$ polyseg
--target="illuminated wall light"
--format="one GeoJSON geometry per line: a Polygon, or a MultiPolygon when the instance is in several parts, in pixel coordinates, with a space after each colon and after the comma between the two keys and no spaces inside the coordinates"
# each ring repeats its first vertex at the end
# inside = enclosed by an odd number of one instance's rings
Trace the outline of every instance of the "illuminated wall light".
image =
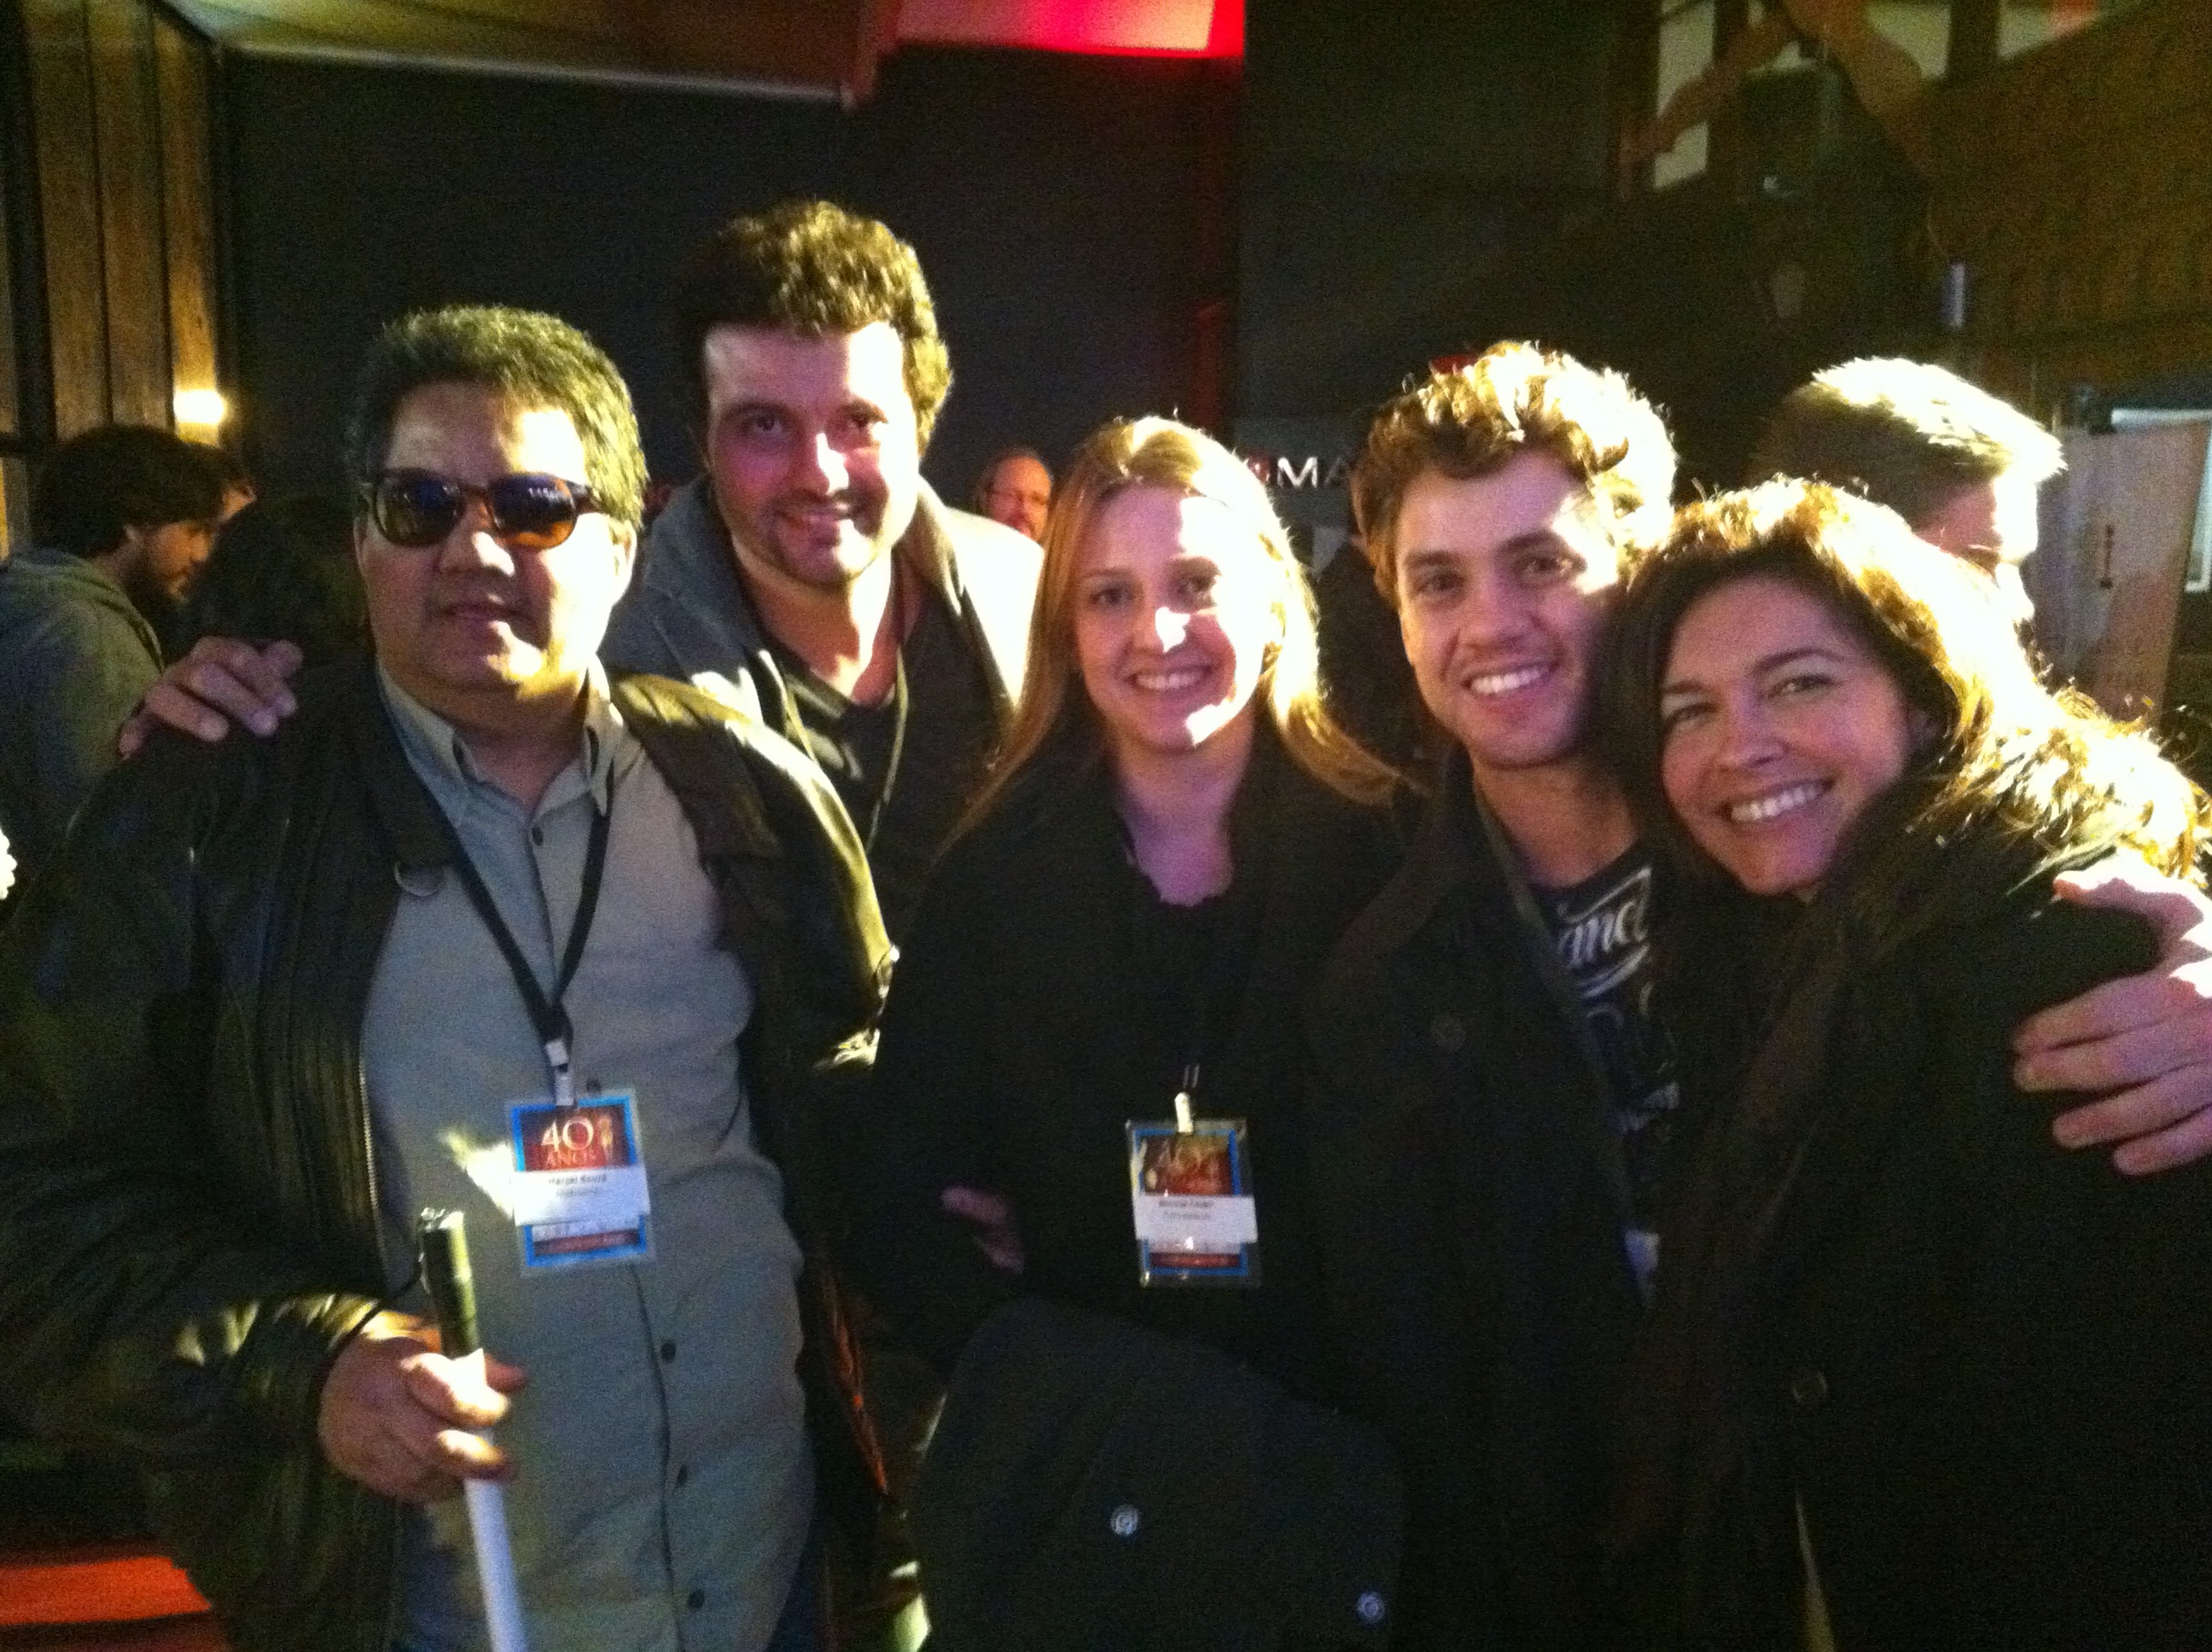
{"type": "Polygon", "coordinates": [[[181,426],[210,428],[221,427],[228,416],[228,402],[220,392],[213,389],[184,389],[175,392],[173,398],[173,410],[176,422],[181,426]]]}

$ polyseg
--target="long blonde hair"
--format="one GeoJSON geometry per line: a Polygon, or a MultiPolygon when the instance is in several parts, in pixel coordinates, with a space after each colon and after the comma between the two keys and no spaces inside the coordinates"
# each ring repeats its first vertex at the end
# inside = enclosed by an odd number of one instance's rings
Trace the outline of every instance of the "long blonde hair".
{"type": "Polygon", "coordinates": [[[1290,757],[1315,779],[1346,798],[1366,805],[1384,802],[1401,780],[1395,771],[1357,744],[1329,716],[1322,702],[1314,597],[1261,482],[1236,455],[1202,432],[1165,417],[1112,421],[1088,438],[1072,459],[1056,489],[1044,537],[1042,566],[1030,623],[1027,669],[1014,718],[987,780],[963,824],[969,827],[989,813],[1015,781],[1066,726],[1094,761],[1105,751],[1103,728],[1079,686],[1074,615],[1083,550],[1103,505],[1127,487],[1152,485],[1224,506],[1251,531],[1279,582],[1277,602],[1282,639],[1264,665],[1256,693],[1290,757]]]}

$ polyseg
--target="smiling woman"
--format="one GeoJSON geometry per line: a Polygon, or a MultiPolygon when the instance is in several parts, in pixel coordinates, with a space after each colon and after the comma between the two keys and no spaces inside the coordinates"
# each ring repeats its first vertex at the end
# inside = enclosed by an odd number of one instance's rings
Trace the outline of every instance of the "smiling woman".
{"type": "Polygon", "coordinates": [[[2009,1031],[2026,1015],[2147,963],[2153,949],[2136,920],[2056,901],[2052,877],[2118,847],[2186,876],[2207,823],[2206,801],[2148,741],[2039,682],[1990,587],[1881,509],[1812,483],[1778,483],[1692,506],[1626,585],[1605,673],[1612,740],[1637,805],[1686,870],[1661,947],[1696,1145],[1663,1224],[1656,1303],[1634,1395],[1617,1561],[1648,1586],[1655,1634],[1695,1646],[2201,1645],[2212,1637],[2212,1413],[2197,1379],[2212,1350],[2201,1281],[2212,1260],[2212,1177],[2200,1169],[2151,1186],[2065,1155],[2049,1138],[2048,1111],[2011,1084],[2009,1031]]]}
{"type": "Polygon", "coordinates": [[[1380,1602],[1392,1579],[1398,1495],[1345,1421],[1301,1412],[1300,1438],[1335,1442],[1306,1463],[1328,1493],[1277,1503],[1254,1485],[1285,1463],[1238,1456],[1233,1442],[1266,1436],[1286,1406],[1335,1394],[1309,1221],[1297,1008],[1326,948],[1391,868],[1390,772],[1338,732],[1320,703],[1311,599],[1261,485],[1231,452],[1187,426],[1152,418],[1109,425],[1079,451],[1051,513],[1021,704],[992,780],[933,874],[905,944],[885,1012],[865,1158],[860,1240],[882,1303],[920,1347],[948,1369],[964,1349],[915,1511],[933,1625],[963,1647],[1273,1646],[1273,1629],[1310,1611],[1352,1624],[1364,1591],[1380,1602]],[[1030,1489],[1095,1473],[1111,1479],[1174,1567],[1156,1588],[1085,1586],[1121,1551],[1106,1519],[1016,1518],[1030,1489]],[[1312,1541],[1335,1565],[1281,1567],[1276,1583],[1210,1587],[1266,1530],[1270,1542],[1312,1541]],[[1219,1430],[1222,1449],[1193,1455],[1139,1448],[1178,1412],[1219,1430]],[[1042,1300],[1088,1316],[1081,1358],[1020,1314],[1042,1300]],[[1166,1194],[1219,1190],[1221,1229],[1167,1231],[1195,1203],[1166,1194]],[[1123,1360],[1150,1373],[1146,1388],[1124,1392],[1110,1373],[1123,1360]],[[981,1479],[988,1497],[931,1497],[931,1488],[981,1479]],[[1200,1387],[1170,1391],[1173,1370],[1213,1371],[1200,1387]],[[1159,1164],[1204,1164],[1170,1188],[1159,1164]],[[1064,1426],[1077,1411],[1106,1428],[1064,1426]]]}

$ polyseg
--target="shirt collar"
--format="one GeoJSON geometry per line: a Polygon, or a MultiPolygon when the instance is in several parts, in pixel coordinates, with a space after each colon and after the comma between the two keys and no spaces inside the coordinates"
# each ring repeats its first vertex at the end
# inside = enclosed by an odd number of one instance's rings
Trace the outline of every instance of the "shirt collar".
{"type": "MultiPolygon", "coordinates": [[[[378,686],[410,760],[424,775],[470,795],[498,788],[483,774],[456,727],[405,691],[380,662],[377,668],[378,686]]],[[[590,664],[585,683],[586,704],[581,753],[548,790],[537,811],[541,814],[587,789],[600,811],[610,807],[621,722],[610,695],[605,668],[595,658],[590,664]]]]}

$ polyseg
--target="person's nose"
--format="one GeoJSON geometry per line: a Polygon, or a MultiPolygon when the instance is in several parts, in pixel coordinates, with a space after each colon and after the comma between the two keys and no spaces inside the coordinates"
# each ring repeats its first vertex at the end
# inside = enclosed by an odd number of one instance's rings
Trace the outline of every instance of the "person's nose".
{"type": "Polygon", "coordinates": [[[1164,654],[1177,647],[1188,635],[1189,616],[1169,603],[1148,602],[1140,605],[1137,641],[1164,654]]]}
{"type": "Polygon", "coordinates": [[[1460,633],[1463,644],[1487,649],[1517,641],[1525,635],[1528,625],[1528,607],[1520,591],[1507,579],[1485,573],[1470,579],[1461,614],[1460,633]]]}
{"type": "Polygon", "coordinates": [[[1723,702],[1716,714],[1719,730],[1716,756],[1721,763],[1738,770],[1753,770],[1776,759],[1784,747],[1773,717],[1762,701],[1751,698],[1723,702]]]}
{"type": "Polygon", "coordinates": [[[803,486],[828,495],[841,492],[847,485],[849,471],[842,455],[824,431],[799,442],[795,477],[803,486]]]}
{"type": "Polygon", "coordinates": [[[463,515],[441,543],[436,552],[439,572],[461,574],[485,570],[509,575],[515,570],[515,554],[500,542],[494,531],[487,501],[472,496],[466,501],[463,515]]]}

